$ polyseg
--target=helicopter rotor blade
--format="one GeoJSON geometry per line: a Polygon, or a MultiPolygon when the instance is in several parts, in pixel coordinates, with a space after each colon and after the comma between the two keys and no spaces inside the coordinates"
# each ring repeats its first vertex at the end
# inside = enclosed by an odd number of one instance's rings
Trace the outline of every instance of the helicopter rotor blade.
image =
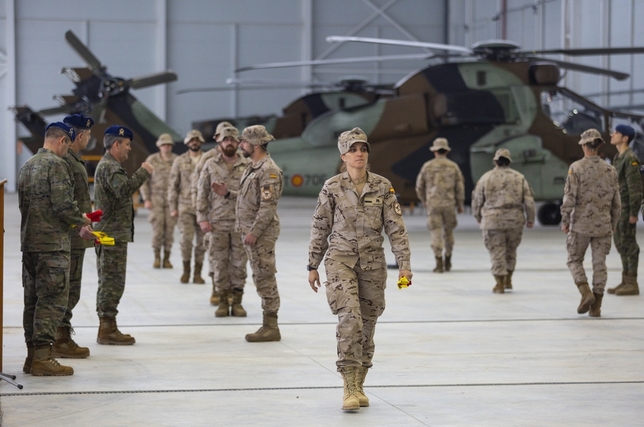
{"type": "Polygon", "coordinates": [[[368,62],[390,61],[397,60],[426,60],[434,58],[436,56],[425,54],[410,54],[406,55],[400,55],[378,56],[367,57],[349,58],[327,59],[322,60],[300,61],[259,64],[236,69],[235,72],[240,72],[259,69],[286,68],[291,67],[322,65],[351,63],[368,62]]]}
{"type": "Polygon", "coordinates": [[[626,73],[616,71],[608,69],[595,67],[586,65],[573,63],[569,62],[542,58],[536,57],[524,57],[530,60],[537,61],[544,61],[551,62],[556,64],[560,67],[564,69],[584,72],[592,74],[606,75],[614,78],[617,80],[623,80],[627,79],[630,75],[626,73]]]}
{"type": "Polygon", "coordinates": [[[208,87],[200,88],[189,88],[179,90],[175,93],[180,94],[199,92],[223,92],[235,90],[264,90],[298,88],[328,88],[337,87],[337,84],[329,83],[297,82],[272,82],[267,81],[264,83],[251,83],[237,79],[227,79],[227,83],[231,86],[208,87]]]}
{"type": "Polygon", "coordinates": [[[171,71],[166,71],[136,78],[131,78],[126,81],[126,85],[127,85],[133,89],[138,89],[156,85],[168,83],[177,80],[177,74],[171,71]]]}
{"type": "Polygon", "coordinates": [[[327,36],[326,41],[330,43],[347,42],[356,42],[388,45],[410,47],[427,48],[427,49],[457,52],[464,54],[472,54],[471,50],[461,46],[415,41],[409,41],[390,39],[368,38],[364,37],[342,36],[327,36]]]}
{"type": "Polygon", "coordinates": [[[93,72],[97,73],[105,69],[98,58],[90,51],[88,47],[84,45],[80,39],[69,29],[65,34],[65,38],[68,43],[79,55],[86,62],[89,67],[93,72]]]}
{"type": "Polygon", "coordinates": [[[583,56],[606,55],[640,54],[644,52],[644,47],[621,47],[619,48],[590,48],[568,49],[558,49],[534,51],[528,51],[516,52],[520,54],[563,54],[571,56],[583,56]]]}

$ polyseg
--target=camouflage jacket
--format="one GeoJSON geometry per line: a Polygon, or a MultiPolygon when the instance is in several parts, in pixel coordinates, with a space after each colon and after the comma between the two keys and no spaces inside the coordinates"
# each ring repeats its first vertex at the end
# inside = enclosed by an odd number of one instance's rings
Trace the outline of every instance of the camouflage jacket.
{"type": "Polygon", "coordinates": [[[456,163],[446,158],[436,158],[425,163],[422,167],[417,177],[416,184],[416,194],[430,214],[432,208],[445,207],[463,208],[464,200],[464,179],[460,169],[456,163]]]}
{"type": "Polygon", "coordinates": [[[617,173],[619,186],[619,190],[623,212],[621,213],[631,216],[638,216],[642,201],[643,195],[643,191],[642,178],[639,171],[640,167],[640,162],[636,154],[629,147],[624,153],[615,155],[613,164],[617,173]]]}
{"type": "Polygon", "coordinates": [[[82,213],[74,199],[73,186],[70,176],[70,171],[66,162],[50,150],[42,148],[25,163],[20,170],[18,186],[19,198],[19,207],[21,214],[21,252],[37,252],[70,251],[70,227],[81,226],[83,222],[82,213]]]}
{"type": "Polygon", "coordinates": [[[472,211],[474,216],[480,223],[480,228],[484,230],[522,228],[525,224],[526,220],[533,223],[535,219],[535,207],[532,190],[522,174],[508,167],[496,167],[485,173],[477,183],[472,195],[472,211]]]}
{"type": "Polygon", "coordinates": [[[95,207],[103,211],[102,219],[92,227],[96,230],[105,232],[117,242],[133,242],[134,226],[133,220],[134,213],[132,196],[150,175],[147,170],[140,168],[130,177],[118,161],[110,153],[106,153],[98,164],[95,174],[95,207]]]}
{"type": "Polygon", "coordinates": [[[191,184],[191,195],[193,206],[197,207],[197,200],[198,184],[199,178],[204,167],[207,161],[218,155],[220,151],[217,146],[203,153],[201,157],[197,163],[194,170],[192,179],[191,184]]]}
{"type": "Polygon", "coordinates": [[[283,176],[282,172],[269,155],[255,163],[248,164],[241,178],[236,207],[237,215],[235,227],[243,236],[250,233],[259,238],[269,228],[280,228],[279,218],[277,214],[277,205],[283,189],[283,176]]]}
{"type": "Polygon", "coordinates": [[[615,169],[602,160],[599,156],[592,156],[583,158],[571,164],[565,185],[563,202],[561,207],[562,225],[568,225],[571,231],[592,236],[603,236],[610,235],[615,228],[620,215],[621,207],[618,182],[615,169]]]}
{"type": "Polygon", "coordinates": [[[198,222],[207,221],[215,228],[218,222],[225,221],[234,222],[236,218],[235,210],[236,206],[238,192],[242,175],[251,160],[239,155],[234,163],[227,163],[220,152],[219,154],[207,161],[198,179],[196,213],[198,222]],[[227,197],[220,196],[211,190],[211,185],[214,182],[224,182],[230,193],[227,197]],[[229,165],[233,167],[230,170],[229,165]]]}
{"type": "Polygon", "coordinates": [[[160,153],[155,153],[147,157],[146,161],[152,164],[155,168],[149,179],[141,186],[140,193],[144,200],[149,200],[153,203],[153,208],[168,206],[167,196],[168,194],[168,185],[172,166],[174,161],[178,156],[172,152],[169,160],[163,160],[160,153]]]}
{"type": "Polygon", "coordinates": [[[319,195],[311,227],[308,262],[311,267],[318,268],[326,252],[328,258],[341,262],[352,268],[359,263],[361,269],[366,270],[386,267],[383,245],[384,238],[382,234],[383,228],[388,237],[398,265],[401,270],[411,270],[410,261],[410,245],[401,210],[390,182],[386,178],[370,172],[360,197],[358,195],[348,173],[344,172],[326,181],[319,195]]]}
{"type": "MultiPolygon", "coordinates": [[[[80,155],[69,149],[67,153],[63,158],[68,164],[74,189],[74,199],[77,203],[79,210],[83,213],[88,213],[92,211],[92,205],[89,187],[88,176],[85,164],[80,155]]],[[[72,249],[83,249],[94,246],[94,241],[82,239],[76,230],[70,232],[71,246],[72,249]]]]}
{"type": "Polygon", "coordinates": [[[176,158],[173,164],[170,175],[168,190],[168,201],[171,211],[177,211],[181,213],[195,214],[195,209],[192,198],[191,193],[193,178],[193,174],[195,170],[196,163],[193,163],[188,151],[176,158]]]}

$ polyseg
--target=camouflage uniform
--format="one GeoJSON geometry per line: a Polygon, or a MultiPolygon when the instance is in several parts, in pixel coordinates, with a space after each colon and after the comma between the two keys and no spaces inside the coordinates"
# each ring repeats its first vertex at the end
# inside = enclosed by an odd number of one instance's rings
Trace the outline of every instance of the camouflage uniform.
{"type": "Polygon", "coordinates": [[[241,178],[250,160],[240,155],[234,163],[227,163],[219,151],[216,156],[212,157],[205,165],[199,177],[197,188],[197,199],[196,208],[197,222],[208,221],[212,228],[208,238],[209,265],[213,272],[213,282],[217,292],[230,291],[236,289],[243,290],[247,276],[246,269],[247,258],[240,233],[235,230],[235,224],[236,214],[235,210],[241,178]],[[230,192],[227,197],[220,196],[211,190],[212,182],[224,182],[230,192]]]}
{"type": "Polygon", "coordinates": [[[203,241],[204,234],[201,230],[196,219],[195,207],[192,201],[191,189],[196,162],[193,163],[188,151],[177,158],[172,165],[168,190],[168,201],[171,211],[178,211],[179,215],[178,225],[182,235],[180,243],[183,261],[189,263],[192,257],[193,241],[196,237],[194,248],[194,258],[196,264],[203,264],[205,249],[203,241]]]}
{"type": "Polygon", "coordinates": [[[387,272],[383,244],[383,227],[389,239],[400,270],[411,270],[409,242],[401,211],[390,182],[385,178],[373,173],[368,173],[367,180],[360,197],[348,173],[344,172],[326,181],[319,195],[312,223],[309,250],[309,267],[317,269],[326,253],[324,264],[327,278],[325,285],[328,302],[332,312],[339,317],[336,331],[338,359],[336,363],[339,372],[343,367],[356,366],[371,367],[375,346],[373,339],[377,320],[385,308],[385,293],[387,272]]]}
{"type": "Polygon", "coordinates": [[[159,250],[163,247],[166,254],[170,253],[174,239],[174,230],[177,220],[170,216],[170,206],[168,202],[168,185],[171,169],[174,161],[178,156],[172,153],[169,160],[163,160],[161,153],[154,153],[145,160],[152,164],[155,168],[150,178],[140,187],[140,193],[144,200],[150,200],[153,206],[148,218],[149,221],[152,225],[152,246],[154,250],[159,250]]]}
{"type": "Polygon", "coordinates": [[[617,176],[614,168],[606,163],[598,156],[589,156],[575,162],[570,166],[564,192],[563,202],[561,207],[562,225],[569,227],[569,232],[566,240],[568,252],[568,259],[567,263],[576,285],[588,283],[583,264],[585,253],[589,245],[591,245],[593,270],[593,293],[603,295],[607,277],[607,273],[605,260],[611,246],[611,234],[617,223],[621,207],[619,196],[617,176]]]}
{"type": "Polygon", "coordinates": [[[532,190],[522,174],[507,167],[496,167],[484,174],[477,183],[472,195],[472,211],[474,216],[480,223],[480,227],[483,231],[484,243],[490,254],[492,265],[491,271],[494,276],[506,276],[514,271],[516,263],[516,251],[521,241],[523,229],[526,222],[534,223],[535,209],[532,190]]]}
{"type": "Polygon", "coordinates": [[[436,258],[442,258],[444,248],[446,256],[451,256],[454,243],[453,231],[457,224],[455,209],[463,210],[464,198],[464,179],[459,167],[456,163],[446,158],[436,158],[425,163],[418,174],[416,182],[416,194],[426,208],[428,217],[427,226],[431,234],[431,245],[436,258]]]}
{"type": "Polygon", "coordinates": [[[276,280],[275,245],[280,232],[280,222],[277,213],[277,205],[283,189],[283,173],[268,154],[256,163],[248,164],[241,178],[236,207],[237,214],[235,228],[242,238],[250,233],[258,239],[253,246],[244,245],[252,270],[253,281],[262,300],[262,308],[265,313],[277,313],[280,306],[280,299],[276,280]]]}
{"type": "MultiPolygon", "coordinates": [[[[82,239],[76,231],[71,231],[70,236],[71,244],[69,281],[70,279],[68,306],[64,317],[59,326],[71,327],[72,312],[80,299],[83,263],[84,261],[85,249],[94,246],[94,241],[82,239]]],[[[89,189],[88,176],[85,164],[80,155],[71,150],[69,150],[63,158],[69,166],[74,188],[74,198],[80,211],[84,213],[88,213],[92,211],[92,204],[89,189]]]]}
{"type": "Polygon", "coordinates": [[[99,317],[114,318],[118,312],[117,307],[123,294],[125,285],[127,258],[127,243],[133,241],[134,229],[133,219],[134,215],[132,196],[150,175],[147,170],[140,168],[130,177],[118,161],[108,152],[103,157],[97,167],[95,174],[95,207],[103,211],[102,220],[95,225],[95,230],[104,232],[115,239],[115,246],[96,245],[98,278],[97,311],[99,317]]]}
{"type": "Polygon", "coordinates": [[[638,271],[638,262],[640,250],[636,238],[636,224],[632,224],[628,221],[630,216],[638,217],[640,208],[642,203],[642,196],[643,192],[641,175],[639,174],[640,164],[638,157],[629,147],[624,153],[615,155],[613,164],[617,173],[622,210],[615,231],[614,237],[615,245],[620,255],[624,273],[632,273],[636,275],[638,271]]]}
{"type": "Polygon", "coordinates": [[[35,347],[46,346],[53,342],[55,333],[66,312],[68,300],[70,257],[70,227],[80,226],[84,224],[82,213],[73,199],[73,187],[67,163],[50,150],[42,148],[24,164],[20,171],[18,187],[21,218],[21,246],[23,267],[22,276],[24,291],[24,300],[23,323],[26,343],[35,347]]]}

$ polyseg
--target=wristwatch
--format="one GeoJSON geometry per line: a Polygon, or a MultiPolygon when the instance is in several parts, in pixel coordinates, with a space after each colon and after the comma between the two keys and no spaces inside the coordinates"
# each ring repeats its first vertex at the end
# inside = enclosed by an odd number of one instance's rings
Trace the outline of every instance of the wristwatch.
{"type": "Polygon", "coordinates": [[[307,271],[315,271],[318,269],[316,268],[315,268],[309,265],[307,265],[307,271]]]}

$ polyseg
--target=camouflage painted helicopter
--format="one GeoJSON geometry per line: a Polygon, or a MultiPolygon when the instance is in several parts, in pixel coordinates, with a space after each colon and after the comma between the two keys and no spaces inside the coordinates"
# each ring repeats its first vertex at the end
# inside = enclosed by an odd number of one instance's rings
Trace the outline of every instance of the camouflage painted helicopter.
{"type": "MultiPolygon", "coordinates": [[[[253,124],[264,124],[278,140],[269,146],[270,154],[286,174],[284,194],[316,196],[325,180],[337,173],[340,162],[336,146],[337,136],[343,131],[358,126],[366,132],[372,147],[371,170],[390,178],[403,202],[415,202],[415,179],[423,163],[431,158],[428,148],[435,137],[447,137],[452,148],[450,157],[460,165],[466,180],[466,195],[470,194],[474,184],[483,173],[491,168],[493,154],[499,147],[508,148],[513,156],[513,167],[525,174],[535,193],[536,200],[544,201],[537,215],[542,224],[560,223],[559,207],[569,164],[583,156],[577,142],[582,131],[595,127],[607,137],[615,118],[644,124],[644,116],[610,111],[559,85],[562,69],[605,75],[621,80],[630,77],[625,73],[573,63],[536,57],[537,54],[564,54],[572,56],[644,53],[644,47],[520,51],[518,45],[504,40],[494,40],[475,44],[471,50],[463,47],[431,43],[349,37],[328,37],[329,41],[379,43],[435,49],[475,60],[443,63],[418,70],[394,85],[392,94],[381,94],[357,82],[335,91],[311,93],[296,100],[285,108],[282,116],[228,118],[192,123],[207,135],[213,135],[216,124],[222,120],[233,121],[239,128],[253,124]]],[[[295,66],[329,64],[335,61],[317,61],[263,64],[244,68],[236,71],[295,66]]],[[[615,152],[611,145],[605,145],[603,154],[611,157],[615,152]]]]}
{"type": "MultiPolygon", "coordinates": [[[[89,159],[89,167],[103,155],[103,148],[99,138],[107,127],[116,124],[128,127],[135,135],[130,156],[123,166],[132,174],[149,154],[158,150],[155,143],[159,134],[169,133],[175,141],[183,141],[182,137],[161,120],[130,93],[130,89],[138,89],[171,82],[177,80],[177,74],[167,71],[142,77],[126,79],[109,75],[107,69],[89,49],[78,38],[72,31],[67,31],[64,38],[86,63],[88,67],[78,68],[63,68],[61,72],[68,76],[75,85],[72,95],[57,96],[60,106],[34,112],[29,106],[19,106],[12,109],[16,117],[29,131],[33,135],[20,139],[32,152],[36,152],[43,144],[44,134],[47,123],[44,117],[52,115],[81,113],[91,116],[95,121],[92,131],[94,136],[87,149],[82,153],[84,158],[89,159]]],[[[175,144],[175,151],[185,150],[184,144],[175,144]]],[[[90,176],[94,175],[90,169],[90,176]]]]}

